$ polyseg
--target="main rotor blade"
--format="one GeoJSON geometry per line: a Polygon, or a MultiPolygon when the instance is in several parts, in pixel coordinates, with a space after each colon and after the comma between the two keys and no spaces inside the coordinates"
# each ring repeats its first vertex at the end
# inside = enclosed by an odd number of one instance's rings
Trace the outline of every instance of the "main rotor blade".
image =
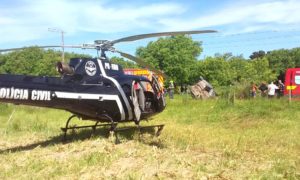
{"type": "Polygon", "coordinates": [[[62,47],[60,46],[54,45],[52,46],[32,46],[28,47],[16,48],[4,49],[0,49],[0,52],[6,52],[20,50],[31,48],[37,47],[38,48],[49,48],[62,47]]]}
{"type": "Polygon", "coordinates": [[[0,49],[0,53],[3,52],[7,52],[11,51],[22,50],[30,48],[57,48],[61,47],[68,48],[74,48],[89,49],[95,49],[95,47],[92,43],[91,45],[89,44],[85,44],[81,45],[63,45],[65,46],[60,45],[56,45],[40,46],[33,46],[18,48],[2,49],[0,49]]]}
{"type": "Polygon", "coordinates": [[[156,69],[141,59],[129,54],[119,51],[114,51],[117,52],[122,56],[131,60],[139,64],[145,68],[146,68],[159,75],[163,76],[165,78],[167,77],[164,73],[156,69]]]}
{"type": "Polygon", "coordinates": [[[110,40],[111,45],[121,42],[125,42],[138,40],[148,38],[154,37],[167,36],[183,35],[188,34],[197,34],[210,33],[214,33],[218,31],[210,30],[202,30],[200,31],[181,31],[167,32],[153,33],[147,34],[143,34],[131,36],[126,37],[111,41],[110,40]]]}

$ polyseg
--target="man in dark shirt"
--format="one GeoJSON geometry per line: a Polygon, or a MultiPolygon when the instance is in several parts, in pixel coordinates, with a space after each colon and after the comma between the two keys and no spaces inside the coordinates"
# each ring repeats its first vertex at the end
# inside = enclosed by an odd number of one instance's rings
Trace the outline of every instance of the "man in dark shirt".
{"type": "Polygon", "coordinates": [[[278,89],[279,87],[278,92],[278,97],[282,97],[284,94],[284,89],[285,87],[281,80],[278,80],[278,89]]]}
{"type": "Polygon", "coordinates": [[[261,91],[261,95],[262,97],[266,97],[268,92],[268,88],[265,82],[262,82],[258,89],[261,91]]]}

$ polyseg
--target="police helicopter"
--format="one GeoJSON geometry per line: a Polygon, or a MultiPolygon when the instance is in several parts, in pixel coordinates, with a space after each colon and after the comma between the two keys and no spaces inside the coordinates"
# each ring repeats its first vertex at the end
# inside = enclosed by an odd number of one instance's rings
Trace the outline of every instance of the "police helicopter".
{"type": "MultiPolygon", "coordinates": [[[[64,133],[64,140],[69,129],[92,127],[95,130],[97,126],[109,126],[111,133],[115,131],[118,124],[125,122],[133,122],[139,127],[140,122],[158,113],[162,112],[165,108],[166,104],[163,94],[163,88],[154,75],[151,80],[145,77],[124,74],[123,70],[121,66],[110,62],[105,53],[108,51],[118,53],[122,56],[131,60],[159,75],[164,75],[161,71],[157,70],[139,58],[115,49],[113,46],[118,43],[125,42],[134,41],[146,38],[165,36],[170,36],[191,34],[212,33],[217,31],[209,30],[203,30],[201,31],[188,31],[166,32],[155,33],[130,36],[111,41],[107,40],[95,40],[93,44],[71,45],[37,46],[40,48],[55,48],[59,47],[70,48],[95,49],[98,54],[98,58],[76,58],[70,59],[69,63],[58,62],[56,66],[57,71],[62,75],[60,77],[35,76],[4,74],[0,74],[0,102],[60,109],[68,111],[74,114],[66,121],[66,126],[62,129],[64,133]],[[95,124],[88,126],[70,126],[69,123],[75,116],[82,120],[90,120],[95,121],[95,124]],[[150,89],[145,87],[151,87],[150,89]]],[[[9,49],[0,49],[0,53],[10,51],[21,50],[25,48],[13,48],[9,49]]],[[[158,127],[157,136],[165,125],[157,125],[148,127],[158,127]]]]}

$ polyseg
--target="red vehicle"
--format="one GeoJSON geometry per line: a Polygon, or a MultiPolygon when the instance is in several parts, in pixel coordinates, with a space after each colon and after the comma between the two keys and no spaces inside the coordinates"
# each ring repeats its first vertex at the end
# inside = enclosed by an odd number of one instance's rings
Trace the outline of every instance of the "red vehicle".
{"type": "Polygon", "coordinates": [[[285,77],[285,86],[284,95],[289,95],[291,93],[292,96],[300,95],[300,68],[291,68],[287,69],[285,77]]]}

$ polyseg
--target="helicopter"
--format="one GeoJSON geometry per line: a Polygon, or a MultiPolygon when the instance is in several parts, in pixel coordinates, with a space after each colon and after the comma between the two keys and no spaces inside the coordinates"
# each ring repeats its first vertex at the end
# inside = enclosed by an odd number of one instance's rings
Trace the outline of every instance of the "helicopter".
{"type": "MultiPolygon", "coordinates": [[[[67,48],[96,49],[98,56],[97,58],[74,58],[70,59],[69,63],[59,62],[56,65],[56,69],[60,73],[61,77],[36,76],[5,74],[0,74],[0,102],[59,109],[68,111],[73,114],[68,119],[64,128],[61,128],[64,133],[64,140],[68,130],[92,127],[94,131],[98,126],[110,126],[109,131],[115,132],[118,124],[125,122],[134,122],[140,129],[140,122],[164,110],[166,106],[163,88],[158,81],[157,77],[153,76],[152,80],[142,76],[125,75],[121,65],[112,63],[106,55],[107,51],[117,53],[126,58],[159,75],[165,76],[162,72],[151,66],[141,59],[129,54],[118,50],[113,47],[117,43],[134,41],[147,38],[165,36],[188,35],[192,34],[213,33],[217,31],[211,30],[203,30],[199,31],[186,31],[164,32],[145,34],[130,36],[110,41],[108,40],[95,40],[93,44],[71,45],[36,46],[40,48],[56,48],[60,47],[67,48]],[[70,126],[69,122],[76,117],[82,120],[91,120],[97,123],[89,126],[70,126]],[[150,89],[145,87],[151,87],[150,89]]],[[[20,48],[0,49],[0,53],[25,49],[26,47],[20,48]]],[[[165,125],[146,126],[158,128],[157,134],[158,136],[165,125]]]]}

